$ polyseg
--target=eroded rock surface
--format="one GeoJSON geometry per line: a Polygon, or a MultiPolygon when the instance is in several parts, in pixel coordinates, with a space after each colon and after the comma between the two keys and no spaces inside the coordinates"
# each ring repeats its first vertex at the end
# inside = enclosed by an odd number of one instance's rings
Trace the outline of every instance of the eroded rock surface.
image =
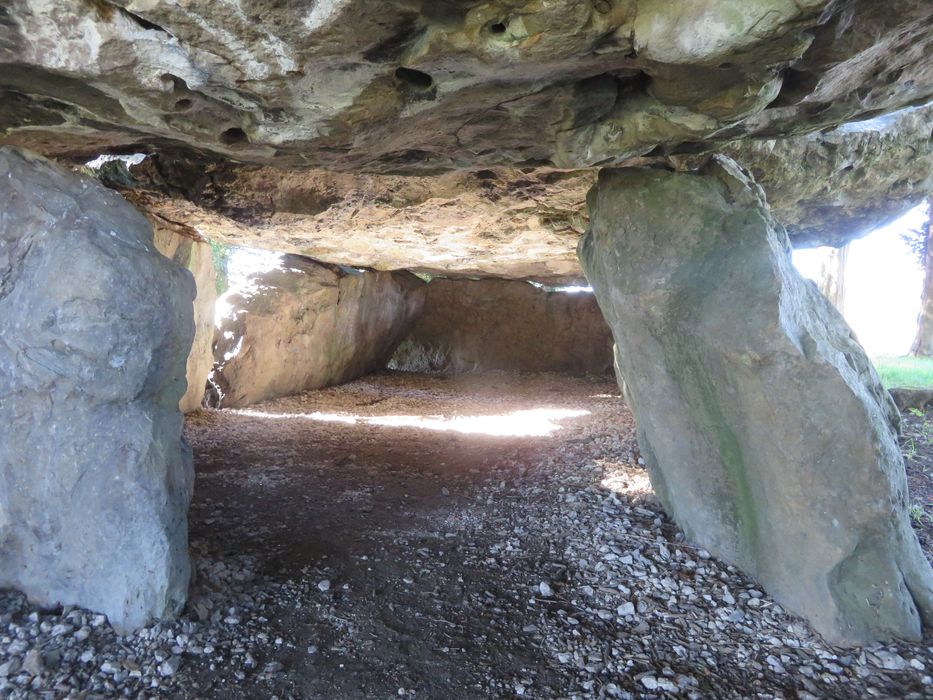
{"type": "Polygon", "coordinates": [[[526,173],[516,169],[502,168],[427,176],[356,175],[315,170],[294,170],[215,163],[206,166],[196,161],[156,156],[131,169],[135,187],[120,191],[156,220],[184,223],[192,236],[204,236],[236,245],[277,250],[328,262],[385,270],[406,269],[441,274],[583,280],[574,247],[586,226],[585,195],[597,177],[593,170],[564,172],[544,169],[526,173]]]}
{"type": "Polygon", "coordinates": [[[213,375],[223,394],[219,402],[222,407],[242,407],[261,400],[342,383],[383,367],[421,309],[424,297],[424,282],[409,273],[365,272],[336,268],[295,256],[285,256],[279,268],[252,275],[252,289],[223,297],[232,310],[218,328],[216,355],[220,367],[213,375]]]}
{"type": "Polygon", "coordinates": [[[48,154],[83,157],[109,150],[145,147],[222,154],[242,161],[386,172],[425,172],[497,164],[581,167],[614,163],[655,150],[693,152],[691,145],[712,137],[806,132],[928,100],[933,92],[933,8],[927,0],[851,0],[697,0],[688,3],[665,0],[418,0],[402,3],[356,0],[269,3],[264,0],[228,0],[219,11],[217,1],[87,0],[63,3],[11,0],[0,13],[0,125],[10,143],[29,146],[48,154]]]}
{"type": "Polygon", "coordinates": [[[423,311],[394,356],[391,367],[413,371],[439,371],[452,374],[493,370],[602,374],[612,371],[613,360],[611,332],[592,294],[548,291],[525,282],[490,279],[478,280],[433,279],[427,286],[423,311]]]}
{"type": "Polygon", "coordinates": [[[187,388],[178,407],[185,413],[196,410],[203,405],[206,384],[214,362],[213,346],[215,333],[214,322],[215,305],[217,297],[217,276],[214,265],[210,246],[205,240],[196,240],[164,225],[155,227],[154,240],[156,248],[164,255],[191,272],[194,277],[196,286],[196,296],[193,307],[195,330],[194,339],[187,363],[186,374],[187,388]]]}
{"type": "Polygon", "coordinates": [[[759,189],[725,158],[700,175],[647,169],[605,170],[590,195],[591,225],[580,246],[581,259],[616,338],[618,366],[633,404],[640,446],[659,499],[690,538],[757,577],[776,599],[807,618],[828,640],[856,644],[891,637],[920,639],[922,621],[933,625],[933,575],[909,523],[904,466],[892,424],[897,411],[847,325],[829,303],[791,267],[787,241],[768,213],[759,189]]]}
{"type": "Polygon", "coordinates": [[[0,419],[0,587],[17,587],[43,606],[78,604],[106,614],[117,629],[136,628],[150,619],[177,615],[186,598],[189,573],[186,514],[193,481],[190,451],[181,441],[182,416],[177,407],[184,391],[185,363],[193,336],[192,305],[194,290],[191,275],[156,252],[148,223],[133,207],[95,181],[62,171],[45,161],[4,147],[0,152],[0,419]]]}
{"type": "Polygon", "coordinates": [[[775,218],[786,227],[795,247],[811,245],[842,245],[889,223],[920,203],[933,189],[933,104],[865,121],[848,124],[827,132],[774,140],[744,140],[723,149],[750,170],[765,192],[775,218]]]}
{"type": "MultiPolygon", "coordinates": [[[[446,276],[487,276],[569,282],[583,280],[574,249],[588,222],[584,196],[596,180],[596,169],[564,171],[541,167],[528,172],[504,167],[428,176],[355,175],[314,170],[292,170],[175,158],[163,154],[143,160],[120,185],[121,191],[157,222],[183,222],[191,236],[205,236],[232,244],[285,251],[325,261],[387,270],[408,269],[446,276]]],[[[841,245],[906,212],[933,189],[933,105],[818,133],[779,139],[750,139],[707,146],[730,154],[760,177],[775,219],[786,226],[794,246],[841,245]]],[[[706,156],[686,158],[633,158],[629,164],[685,165],[706,156]]]]}

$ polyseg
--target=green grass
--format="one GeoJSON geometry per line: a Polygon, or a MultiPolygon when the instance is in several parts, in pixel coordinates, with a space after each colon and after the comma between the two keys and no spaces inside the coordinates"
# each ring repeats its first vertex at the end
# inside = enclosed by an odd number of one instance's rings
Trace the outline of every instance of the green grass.
{"type": "Polygon", "coordinates": [[[883,356],[874,358],[873,362],[885,387],[933,388],[933,358],[904,356],[900,357],[883,356]]]}

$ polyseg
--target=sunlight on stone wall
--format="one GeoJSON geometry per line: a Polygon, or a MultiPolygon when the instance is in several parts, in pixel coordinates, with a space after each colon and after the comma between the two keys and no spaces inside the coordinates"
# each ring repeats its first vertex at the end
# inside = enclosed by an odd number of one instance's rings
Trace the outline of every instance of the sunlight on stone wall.
{"type": "Polygon", "coordinates": [[[283,254],[272,251],[247,248],[233,248],[228,261],[226,271],[228,286],[226,291],[217,301],[215,308],[215,326],[220,327],[222,320],[235,311],[228,301],[230,296],[253,292],[256,285],[254,281],[250,279],[250,275],[266,272],[281,267],[283,254]]]}

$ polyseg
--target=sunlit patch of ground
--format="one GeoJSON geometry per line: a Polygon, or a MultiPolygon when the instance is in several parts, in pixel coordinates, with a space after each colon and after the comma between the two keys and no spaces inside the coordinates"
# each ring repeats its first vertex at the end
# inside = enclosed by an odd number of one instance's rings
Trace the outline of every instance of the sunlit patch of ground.
{"type": "Polygon", "coordinates": [[[300,419],[351,425],[367,425],[430,430],[434,431],[495,436],[528,437],[549,435],[562,428],[559,420],[589,415],[589,411],[578,409],[568,409],[543,407],[522,410],[500,415],[469,416],[419,415],[398,415],[364,416],[345,413],[325,413],[318,411],[307,413],[278,413],[244,409],[233,411],[239,415],[276,420],[300,419]]]}

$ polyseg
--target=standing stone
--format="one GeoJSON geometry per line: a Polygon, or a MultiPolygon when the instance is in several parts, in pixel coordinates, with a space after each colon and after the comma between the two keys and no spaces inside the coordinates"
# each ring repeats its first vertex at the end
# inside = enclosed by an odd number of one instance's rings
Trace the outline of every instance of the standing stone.
{"type": "Polygon", "coordinates": [[[427,286],[424,309],[409,334],[397,350],[389,366],[408,371],[438,371],[453,374],[494,370],[541,372],[560,372],[579,375],[610,373],[613,365],[611,332],[600,311],[593,294],[550,291],[523,281],[487,278],[479,280],[434,278],[427,286]]]}
{"type": "Polygon", "coordinates": [[[0,151],[0,465],[0,587],[18,587],[39,605],[75,604],[105,613],[119,631],[178,613],[185,600],[189,576],[186,515],[193,479],[190,452],[181,440],[182,417],[177,407],[185,386],[185,363],[193,336],[191,275],[156,252],[148,223],[130,204],[92,179],[74,175],[36,157],[4,147],[0,151]]]}
{"type": "Polygon", "coordinates": [[[191,351],[188,357],[186,370],[187,388],[179,404],[180,411],[186,413],[197,410],[203,405],[206,383],[213,367],[214,321],[215,304],[217,299],[217,277],[210,244],[203,240],[197,240],[165,227],[154,227],[154,242],[157,250],[191,272],[194,277],[197,292],[193,307],[195,330],[191,351]]]}
{"type": "Polygon", "coordinates": [[[732,162],[721,158],[697,174],[647,169],[604,170],[588,198],[592,223],[580,245],[579,254],[617,343],[617,362],[633,404],[640,446],[659,500],[690,539],[755,576],[780,603],[805,617],[832,643],[860,643],[893,637],[920,639],[922,621],[933,625],[933,575],[909,523],[905,472],[894,429],[897,412],[862,349],[837,311],[792,268],[786,234],[773,222],[760,191],[732,162]]]}
{"type": "Polygon", "coordinates": [[[246,406],[263,400],[344,383],[383,368],[421,310],[424,299],[424,282],[410,273],[352,271],[287,254],[279,267],[251,275],[249,289],[223,296],[222,301],[229,309],[218,327],[215,354],[219,368],[211,375],[223,394],[218,404],[224,408],[246,406]]]}

